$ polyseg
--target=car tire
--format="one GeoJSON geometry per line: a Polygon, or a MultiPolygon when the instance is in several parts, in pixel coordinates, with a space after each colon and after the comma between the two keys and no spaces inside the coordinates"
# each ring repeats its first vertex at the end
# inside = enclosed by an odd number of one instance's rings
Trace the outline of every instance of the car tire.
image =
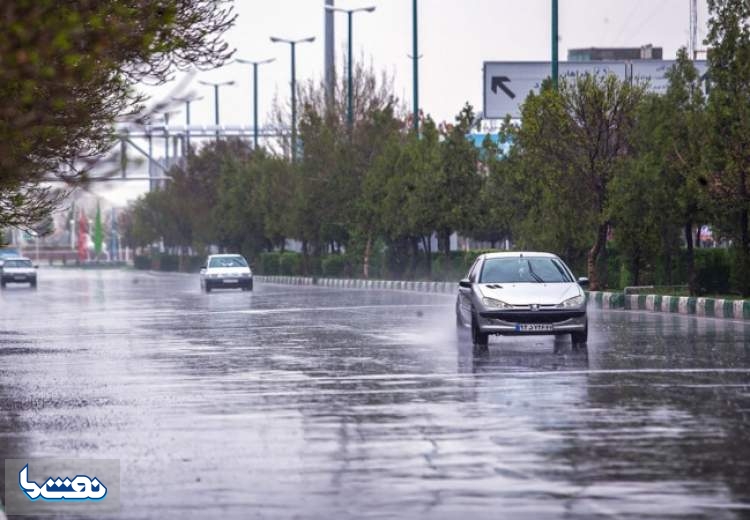
{"type": "Polygon", "coordinates": [[[36,280],[34,280],[30,282],[30,286],[32,289],[36,289],[37,288],[37,284],[36,280]]]}
{"type": "Polygon", "coordinates": [[[3,279],[0,283],[0,287],[3,289],[7,288],[6,287],[6,283],[3,279]]]}
{"type": "Polygon", "coordinates": [[[466,339],[466,329],[465,325],[459,311],[457,307],[456,312],[456,336],[458,341],[461,342],[466,339]]]}
{"type": "Polygon", "coordinates": [[[479,350],[484,350],[488,348],[489,333],[482,333],[479,327],[477,318],[475,313],[472,317],[471,330],[472,341],[475,347],[479,350]]]}
{"type": "Polygon", "coordinates": [[[588,333],[588,325],[587,322],[583,331],[577,331],[571,333],[571,340],[574,347],[580,346],[585,348],[587,343],[588,333]]]}
{"type": "Polygon", "coordinates": [[[209,283],[207,282],[206,281],[204,288],[204,289],[206,293],[210,293],[211,291],[211,287],[209,283]]]}

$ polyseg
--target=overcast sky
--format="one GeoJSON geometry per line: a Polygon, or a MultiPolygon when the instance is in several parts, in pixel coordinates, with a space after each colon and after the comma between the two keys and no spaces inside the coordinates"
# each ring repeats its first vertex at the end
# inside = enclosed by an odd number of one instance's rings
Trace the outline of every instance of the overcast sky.
{"type": "MultiPolygon", "coordinates": [[[[450,120],[466,100],[481,110],[482,62],[487,61],[525,60],[548,60],[550,55],[550,0],[419,0],[420,90],[420,105],[437,120],[450,120]]],[[[290,56],[289,46],[269,42],[270,35],[292,38],[315,36],[316,42],[297,46],[297,80],[321,79],[323,72],[324,40],[324,0],[236,0],[237,23],[227,34],[227,40],[240,58],[251,59],[277,58],[275,62],[262,68],[259,81],[261,122],[266,117],[275,94],[289,96],[290,56]]],[[[586,47],[638,46],[649,43],[663,47],[665,59],[672,59],[679,47],[687,44],[690,0],[559,0],[560,60],[567,59],[567,48],[586,47]]],[[[356,13],[354,20],[354,45],[356,58],[363,56],[379,70],[385,70],[394,76],[396,94],[411,107],[412,64],[407,55],[411,53],[411,0],[335,0],[338,7],[377,6],[375,13],[356,13]]],[[[193,105],[192,117],[195,124],[213,123],[213,90],[196,82],[200,79],[211,81],[236,80],[235,86],[222,87],[220,116],[222,124],[250,124],[252,95],[250,65],[231,64],[216,70],[203,72],[194,76],[187,89],[205,97],[193,105]]],[[[336,14],[336,60],[340,71],[347,40],[345,14],[336,14]]],[[[706,0],[698,0],[699,40],[705,38],[707,15],[706,0]]],[[[157,99],[168,96],[180,79],[179,74],[175,82],[157,89],[146,89],[157,99]]],[[[182,113],[174,116],[180,123],[185,119],[182,113]]]]}

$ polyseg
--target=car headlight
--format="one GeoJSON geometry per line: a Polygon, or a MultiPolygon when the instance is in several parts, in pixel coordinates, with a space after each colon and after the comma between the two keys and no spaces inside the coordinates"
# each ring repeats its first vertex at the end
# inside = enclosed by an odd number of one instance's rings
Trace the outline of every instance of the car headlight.
{"type": "Polygon", "coordinates": [[[483,297],[482,302],[486,307],[491,308],[497,308],[499,309],[510,308],[513,306],[501,301],[493,298],[483,297]]]}
{"type": "Polygon", "coordinates": [[[242,273],[242,277],[250,277],[251,275],[251,273],[247,272],[249,273],[242,273]]]}
{"type": "Polygon", "coordinates": [[[219,275],[217,274],[209,274],[209,277],[212,278],[218,278],[219,275]]]}
{"type": "Polygon", "coordinates": [[[585,302],[585,295],[579,295],[568,299],[561,303],[558,307],[565,308],[577,308],[582,306],[585,302]]]}

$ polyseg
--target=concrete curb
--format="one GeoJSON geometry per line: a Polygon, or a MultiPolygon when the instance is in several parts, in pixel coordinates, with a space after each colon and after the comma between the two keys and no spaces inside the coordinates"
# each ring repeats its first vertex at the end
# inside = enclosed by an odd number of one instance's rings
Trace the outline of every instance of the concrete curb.
{"type": "Polygon", "coordinates": [[[255,275],[254,278],[259,282],[293,285],[316,286],[339,288],[394,290],[430,293],[453,294],[457,291],[457,282],[409,281],[379,280],[301,277],[293,276],[271,276],[255,275]]]}
{"type": "Polygon", "coordinates": [[[683,314],[727,319],[742,320],[750,319],[750,300],[733,300],[698,297],[683,297],[647,294],[627,295],[617,292],[610,292],[590,291],[588,300],[596,307],[606,309],[621,309],[683,314]]]}
{"type": "MultiPolygon", "coordinates": [[[[750,320],[750,300],[732,300],[696,297],[682,297],[648,294],[626,295],[620,292],[588,291],[589,305],[604,309],[619,309],[670,313],[740,320],[750,320]]],[[[322,278],[287,276],[269,276],[255,275],[255,279],[260,282],[293,285],[316,286],[339,288],[392,290],[445,294],[455,294],[457,290],[457,282],[437,282],[322,278]]]]}

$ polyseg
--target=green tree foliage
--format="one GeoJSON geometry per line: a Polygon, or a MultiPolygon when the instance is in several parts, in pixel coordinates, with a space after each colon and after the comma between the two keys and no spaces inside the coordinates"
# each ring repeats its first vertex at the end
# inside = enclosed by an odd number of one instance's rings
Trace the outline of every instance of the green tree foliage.
{"type": "MultiPolygon", "coordinates": [[[[131,237],[134,244],[142,247],[161,240],[166,247],[177,249],[183,254],[187,248],[203,251],[207,245],[223,240],[231,242],[233,237],[227,229],[233,223],[222,220],[218,225],[214,218],[215,214],[221,216],[220,209],[219,182],[225,175],[231,176],[236,169],[243,167],[252,153],[246,142],[236,139],[209,142],[198,154],[191,154],[185,164],[173,167],[166,175],[172,180],[166,181],[162,189],[151,192],[138,199],[131,209],[132,219],[124,218],[126,236],[131,237]]],[[[224,193],[224,203],[231,197],[224,193]]]]}
{"type": "Polygon", "coordinates": [[[607,282],[601,280],[598,265],[606,243],[611,223],[606,210],[610,193],[610,184],[628,152],[636,119],[636,111],[646,88],[641,84],[621,81],[614,75],[601,76],[586,74],[560,83],[559,91],[555,91],[547,83],[538,95],[530,95],[524,105],[518,139],[524,157],[522,171],[529,186],[525,202],[529,210],[523,227],[529,244],[547,245],[549,249],[568,252],[574,257],[587,248],[587,268],[592,288],[597,289],[607,282]]]}
{"type": "Polygon", "coordinates": [[[716,223],[733,240],[735,251],[734,277],[736,285],[744,296],[750,295],[750,175],[750,73],[750,4],[744,0],[709,0],[708,5],[711,16],[709,20],[709,31],[706,41],[710,48],[708,55],[711,88],[708,100],[708,131],[710,143],[708,150],[708,163],[711,173],[709,184],[713,202],[712,213],[716,223]]]}
{"type": "Polygon", "coordinates": [[[235,19],[231,9],[224,0],[16,0],[4,3],[0,12],[0,173],[0,226],[29,226],[50,212],[62,195],[38,184],[46,176],[57,174],[70,183],[85,181],[85,162],[103,153],[111,143],[112,124],[117,116],[138,112],[142,98],[135,94],[133,87],[139,81],[164,82],[174,68],[210,68],[222,63],[232,54],[220,37],[235,19]]]}
{"type": "Polygon", "coordinates": [[[399,131],[401,123],[396,117],[397,106],[392,91],[392,81],[386,76],[378,77],[372,69],[359,65],[354,69],[353,82],[355,95],[353,127],[348,128],[344,77],[338,85],[335,97],[328,96],[324,84],[308,84],[300,93],[302,111],[299,127],[299,139],[302,144],[302,158],[293,169],[294,181],[291,237],[302,241],[306,270],[311,270],[310,257],[316,258],[326,251],[341,252],[343,247],[362,252],[372,247],[372,235],[366,222],[371,221],[365,204],[361,204],[363,181],[367,170],[382,150],[390,135],[399,131]]]}
{"type": "Polygon", "coordinates": [[[290,165],[282,159],[268,155],[263,149],[249,155],[236,148],[233,154],[225,158],[217,175],[219,187],[212,215],[219,243],[235,251],[241,251],[250,257],[254,257],[263,250],[270,250],[277,246],[283,246],[289,226],[288,215],[291,206],[288,202],[290,194],[287,188],[291,186],[290,165]]]}
{"type": "Polygon", "coordinates": [[[650,94],[645,97],[638,110],[637,127],[633,141],[633,149],[625,169],[613,187],[614,193],[610,206],[610,217],[615,227],[615,240],[618,248],[626,257],[633,284],[640,283],[638,275],[641,268],[661,264],[664,280],[670,284],[674,282],[673,270],[681,248],[680,233],[686,245],[686,265],[691,293],[696,295],[699,291],[694,264],[693,244],[693,229],[705,221],[705,167],[703,156],[707,144],[705,98],[701,89],[701,79],[683,47],[678,53],[677,63],[667,72],[669,83],[665,95],[650,94]]]}
{"type": "MultiPolygon", "coordinates": [[[[710,223],[736,244],[731,260],[735,291],[748,292],[747,210],[750,206],[746,180],[749,148],[750,31],[744,24],[748,17],[737,2],[712,0],[711,73],[714,83],[707,101],[699,74],[683,49],[667,75],[668,87],[664,93],[646,93],[646,85],[609,76],[584,75],[562,81],[556,92],[548,82],[524,102],[521,122],[503,121],[498,144],[487,138],[479,150],[468,138],[474,118],[470,105],[464,106],[452,124],[437,124],[428,116],[423,119],[418,136],[412,132],[388,84],[361,67],[356,68],[355,123],[350,129],[346,120],[345,90],[340,84],[331,98],[319,84],[300,89],[299,159],[292,165],[283,142],[278,157],[271,151],[253,151],[242,141],[217,142],[200,150],[184,167],[169,172],[173,180],[164,190],[146,195],[134,207],[124,236],[141,245],[163,242],[167,247],[190,246],[197,251],[209,243],[254,255],[264,250],[267,265],[275,261],[280,271],[371,276],[374,264],[391,277],[430,277],[433,261],[439,274],[464,265],[466,258],[447,254],[452,232],[496,245],[509,238],[514,248],[555,251],[577,270],[587,269],[593,290],[611,285],[689,283],[693,295],[713,288],[724,291],[730,256],[724,251],[693,251],[695,231],[710,223]],[[304,255],[269,253],[284,248],[287,237],[302,242],[304,255]],[[431,254],[435,236],[440,254],[431,254]]],[[[278,121],[287,119],[279,108],[278,121]]]]}
{"type": "Polygon", "coordinates": [[[520,187],[517,173],[519,169],[519,155],[512,146],[506,154],[500,149],[515,140],[516,128],[508,118],[503,123],[499,132],[499,146],[487,136],[483,142],[480,157],[484,181],[479,193],[479,205],[484,211],[474,212],[472,236],[482,241],[489,242],[493,248],[503,241],[512,239],[517,228],[517,223],[522,215],[522,206],[519,200],[520,187]]]}
{"type": "Polygon", "coordinates": [[[478,169],[479,153],[474,144],[466,138],[472,128],[474,117],[473,108],[467,103],[455,119],[455,124],[448,128],[441,143],[441,159],[442,167],[438,170],[430,188],[434,195],[433,201],[435,214],[437,218],[435,225],[441,251],[448,255],[450,235],[457,230],[466,233],[473,231],[476,212],[476,205],[483,180],[478,169]]]}

